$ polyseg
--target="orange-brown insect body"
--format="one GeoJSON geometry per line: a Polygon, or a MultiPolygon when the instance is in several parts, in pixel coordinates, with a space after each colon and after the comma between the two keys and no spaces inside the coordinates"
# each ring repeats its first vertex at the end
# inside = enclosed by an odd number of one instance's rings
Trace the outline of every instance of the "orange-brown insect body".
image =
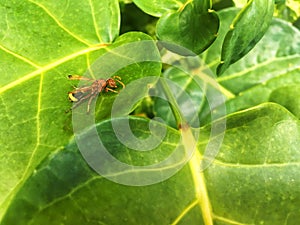
{"type": "Polygon", "coordinates": [[[125,87],[124,83],[121,82],[121,78],[119,76],[115,76],[111,78],[105,79],[92,79],[76,75],[70,75],[68,76],[70,80],[81,80],[92,81],[92,85],[85,85],[74,90],[68,93],[69,98],[72,102],[76,102],[75,103],[72,108],[73,109],[80,105],[84,101],[88,100],[87,111],[88,113],[90,110],[90,105],[94,98],[100,93],[104,91],[108,92],[109,91],[117,93],[119,92],[115,90],[114,89],[118,88],[117,83],[121,84],[123,88],[125,87]]]}

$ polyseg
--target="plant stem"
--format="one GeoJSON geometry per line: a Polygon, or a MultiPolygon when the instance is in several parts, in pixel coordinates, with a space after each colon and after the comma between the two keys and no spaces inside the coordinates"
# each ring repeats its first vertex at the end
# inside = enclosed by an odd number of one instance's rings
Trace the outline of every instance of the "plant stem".
{"type": "Polygon", "coordinates": [[[185,120],[183,115],[180,110],[179,106],[170,88],[165,79],[160,79],[159,83],[163,89],[165,95],[167,99],[172,111],[176,121],[177,126],[181,134],[182,139],[182,143],[185,149],[186,155],[187,157],[191,157],[188,163],[192,174],[192,178],[194,183],[195,193],[195,197],[197,201],[202,213],[203,219],[205,225],[213,225],[212,212],[210,201],[207,190],[204,176],[203,171],[200,171],[200,163],[202,159],[202,155],[200,153],[197,148],[197,141],[192,130],[188,124],[185,120]]]}
{"type": "Polygon", "coordinates": [[[164,78],[163,78],[159,80],[159,84],[160,84],[167,99],[174,116],[176,121],[177,128],[180,129],[184,126],[188,125],[187,124],[187,123],[184,118],[184,117],[181,112],[178,104],[169,86],[164,78]]]}

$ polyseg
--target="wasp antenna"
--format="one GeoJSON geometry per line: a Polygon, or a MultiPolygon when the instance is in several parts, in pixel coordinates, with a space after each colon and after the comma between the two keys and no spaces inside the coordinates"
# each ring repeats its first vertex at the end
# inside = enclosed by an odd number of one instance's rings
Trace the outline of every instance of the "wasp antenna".
{"type": "Polygon", "coordinates": [[[118,78],[116,79],[122,80],[120,76],[115,75],[115,76],[112,77],[114,78],[118,78]]]}

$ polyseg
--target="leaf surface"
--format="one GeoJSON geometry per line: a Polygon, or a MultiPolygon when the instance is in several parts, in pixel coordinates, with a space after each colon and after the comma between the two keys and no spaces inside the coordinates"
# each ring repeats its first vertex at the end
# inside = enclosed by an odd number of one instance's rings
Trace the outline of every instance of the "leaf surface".
{"type": "MultiPolygon", "coordinates": [[[[54,153],[38,167],[36,171],[27,181],[14,199],[4,219],[2,224],[23,224],[56,223],[75,224],[90,223],[118,224],[122,223],[133,224],[180,224],[203,224],[201,208],[201,200],[197,198],[195,194],[199,184],[192,177],[192,173],[199,173],[199,169],[193,170],[189,163],[176,174],[169,179],[153,185],[137,187],[121,185],[110,181],[98,175],[87,166],[80,154],[75,144],[73,140],[64,149],[54,153]],[[15,211],[20,212],[16,218],[15,211]],[[51,217],[51,223],[47,218],[51,217]]],[[[260,222],[267,224],[295,224],[300,214],[299,207],[300,202],[299,187],[300,182],[299,177],[300,154],[298,148],[300,141],[300,122],[281,106],[274,104],[266,104],[227,116],[227,122],[226,135],[218,154],[210,166],[204,171],[205,183],[212,208],[214,224],[256,224],[260,222]],[[287,132],[293,135],[286,135],[287,132]]],[[[162,159],[169,155],[178,144],[179,132],[156,122],[157,127],[163,127],[167,129],[166,135],[159,146],[150,152],[132,151],[120,143],[115,137],[115,132],[112,128],[112,120],[106,120],[97,125],[97,129],[104,144],[112,155],[125,163],[145,165],[162,159]]],[[[133,133],[140,138],[148,137],[149,133],[142,128],[148,125],[148,120],[135,117],[129,117],[133,133]]],[[[211,127],[207,126],[201,130],[198,148],[203,155],[208,142],[211,127]]],[[[125,171],[121,176],[130,175],[130,171],[125,171]]],[[[91,136],[86,136],[87,144],[91,136]]],[[[141,178],[137,172],[135,179],[141,178]]],[[[119,125],[123,119],[119,117],[119,125]]]]}
{"type": "MultiPolygon", "coordinates": [[[[1,59],[0,98],[0,137],[1,152],[0,163],[0,218],[3,216],[13,197],[41,161],[51,152],[65,145],[73,135],[71,113],[64,113],[72,106],[68,100],[68,92],[73,89],[72,84],[77,85],[66,78],[70,74],[76,74],[83,75],[99,56],[108,52],[122,44],[143,40],[147,41],[152,40],[149,36],[137,32],[118,37],[120,18],[119,5],[118,1],[105,0],[100,2],[94,1],[73,1],[62,3],[63,6],[53,1],[0,1],[0,55],[1,59]]],[[[150,75],[154,76],[160,74],[160,63],[142,62],[123,70],[122,78],[126,83],[138,77],[150,75]]],[[[97,110],[100,120],[108,116],[108,110],[101,114],[100,112],[105,104],[109,104],[102,99],[114,99],[117,94],[109,93],[99,101],[97,110]]],[[[153,44],[148,50],[148,56],[157,56],[158,52],[153,44]]],[[[94,69],[96,77],[107,76],[111,75],[94,69]]],[[[95,64],[99,68],[99,62],[95,64]]],[[[88,71],[85,75],[91,75],[88,71]]],[[[105,69],[109,66],[107,62],[105,69]]]]}
{"type": "MultiPolygon", "coordinates": [[[[164,77],[171,80],[170,87],[175,98],[180,108],[181,112],[188,124],[194,127],[198,127],[201,125],[199,119],[199,114],[205,101],[205,83],[201,80],[196,81],[196,78],[185,72],[175,67],[171,67],[164,72],[164,77]]],[[[173,114],[167,101],[160,98],[156,98],[154,102],[154,112],[156,116],[162,118],[166,123],[172,127],[176,128],[177,125],[173,114]]],[[[164,92],[159,86],[156,88],[156,92],[164,92]]]]}
{"type": "Polygon", "coordinates": [[[222,48],[221,62],[217,69],[217,74],[221,74],[232,64],[247,54],[258,42],[264,35],[268,28],[271,22],[273,14],[274,8],[274,4],[273,0],[250,0],[247,4],[239,13],[236,17],[233,22],[230,26],[230,31],[226,34],[222,48]]]}
{"type": "Polygon", "coordinates": [[[284,86],[274,90],[270,95],[270,99],[268,99],[272,102],[275,102],[285,107],[297,117],[300,119],[300,101],[298,97],[296,96],[300,96],[300,85],[291,85],[293,84],[285,86],[284,86]]]}
{"type": "Polygon", "coordinates": [[[186,0],[178,0],[180,1],[172,0],[156,0],[152,1],[142,0],[134,0],[133,2],[142,10],[148,14],[153,15],[151,16],[161,17],[164,13],[172,11],[175,11],[182,7],[190,1],[186,0]]]}
{"type": "MultiPolygon", "coordinates": [[[[227,99],[227,113],[235,112],[244,109],[269,101],[270,95],[273,91],[279,88],[299,83],[300,49],[300,35],[299,31],[289,24],[279,19],[274,19],[265,35],[257,45],[244,57],[232,65],[221,76],[216,79],[224,90],[223,92],[227,99]]],[[[235,9],[227,9],[219,13],[222,24],[220,28],[220,34],[215,43],[204,53],[202,57],[210,68],[215,71],[219,58],[218,52],[220,51],[226,30],[234,16],[235,9]]]]}
{"type": "MultiPolygon", "coordinates": [[[[216,38],[219,26],[219,20],[217,15],[214,11],[210,10],[211,7],[210,0],[203,1],[205,2],[195,1],[188,2],[176,11],[167,13],[162,16],[159,20],[157,24],[156,32],[158,37],[161,41],[166,42],[166,47],[168,43],[177,45],[185,48],[191,51],[196,54],[202,53],[216,38]]],[[[168,47],[175,51],[174,48],[168,47]]]]}

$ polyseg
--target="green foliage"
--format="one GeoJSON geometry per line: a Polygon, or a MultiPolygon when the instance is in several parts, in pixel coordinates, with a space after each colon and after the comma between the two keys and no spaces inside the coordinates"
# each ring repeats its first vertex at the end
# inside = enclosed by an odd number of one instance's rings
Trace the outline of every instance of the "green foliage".
{"type": "Polygon", "coordinates": [[[276,17],[281,18],[290,22],[295,22],[300,16],[300,2],[296,0],[285,0],[283,1],[279,1],[276,3],[276,7],[275,16],[278,16],[276,17]]]}
{"type": "Polygon", "coordinates": [[[76,0],[59,3],[53,0],[8,1],[0,0],[0,125],[0,179],[0,224],[165,224],[298,224],[300,215],[299,171],[300,159],[300,104],[299,99],[300,31],[286,21],[293,22],[299,18],[297,1],[276,2],[275,16],[283,19],[272,19],[274,2],[267,0],[233,1],[243,9],[225,7],[232,5],[232,1],[142,0],[124,1],[111,0],[91,1],[76,0]],[[120,93],[101,92],[97,101],[91,104],[92,112],[89,116],[86,112],[87,101],[75,110],[65,113],[72,107],[68,99],[68,92],[88,82],[75,82],[68,80],[68,74],[77,74],[96,79],[105,79],[118,74],[126,86],[120,93]],[[95,137],[101,140],[101,147],[106,149],[117,161],[130,166],[123,170],[107,158],[99,158],[95,151],[95,137]],[[174,44],[195,53],[194,57],[181,57],[167,50],[177,51],[174,44]],[[209,99],[210,92],[218,90],[225,102],[209,99]],[[129,178],[149,185],[124,185],[129,178]],[[140,149],[128,145],[130,137],[140,149]],[[159,76],[173,82],[169,87],[159,76]],[[88,150],[83,153],[80,142],[85,144],[88,150]],[[165,159],[172,156],[170,164],[163,164],[165,159]],[[161,178],[160,182],[151,182],[152,178],[161,178]],[[122,103],[115,112],[115,106],[118,101],[122,103]],[[292,11],[281,10],[283,5],[292,11]],[[156,46],[155,38],[162,42],[156,46]],[[161,162],[160,167],[150,167],[161,162]],[[220,113],[225,107],[227,114],[220,113]],[[154,120],[144,115],[155,116],[154,120]],[[210,147],[217,152],[208,152],[210,147]]]}
{"type": "Polygon", "coordinates": [[[204,1],[193,1],[189,2],[182,6],[175,12],[170,12],[165,14],[159,19],[156,32],[159,39],[165,41],[177,44],[190,50],[197,54],[199,54],[209,47],[216,37],[219,25],[219,21],[218,17],[216,13],[210,10],[209,0],[204,1]]]}
{"type": "Polygon", "coordinates": [[[221,63],[218,68],[217,71],[218,74],[222,74],[230,65],[237,61],[248,53],[257,43],[261,39],[268,28],[271,22],[274,6],[273,0],[250,0],[240,13],[239,13],[230,26],[230,31],[226,34],[222,48],[221,63]]]}
{"type": "MultiPolygon", "coordinates": [[[[80,155],[75,142],[71,142],[66,148],[54,153],[38,167],[33,175],[23,186],[19,193],[15,197],[4,219],[2,224],[55,224],[59,223],[72,224],[96,224],[98,220],[105,224],[160,224],[172,224],[179,216],[184,216],[181,222],[185,224],[203,224],[199,203],[193,191],[198,188],[194,184],[188,164],[173,177],[161,183],[149,186],[129,187],[114,183],[101,177],[90,169],[80,155]],[[184,211],[193,204],[195,208],[188,212],[184,211]],[[17,221],[15,212],[20,212],[17,221]],[[45,220],[51,215],[51,221],[45,220]]],[[[296,224],[299,213],[299,162],[300,155],[298,148],[300,141],[299,131],[300,127],[299,121],[283,108],[273,104],[267,104],[255,108],[234,114],[228,117],[227,126],[227,134],[218,155],[212,164],[204,173],[207,182],[208,192],[214,212],[214,220],[216,224],[223,224],[225,220],[229,221],[249,224],[263,222],[267,224],[283,224],[287,214],[291,215],[288,219],[288,224],[296,224]],[[286,135],[287,132],[295,135],[286,135]]],[[[105,135],[104,145],[108,146],[113,145],[119,150],[112,153],[121,160],[140,164],[140,156],[133,152],[128,152],[126,148],[114,138],[114,132],[109,121],[105,121],[97,125],[97,129],[100,135],[105,135]]],[[[165,157],[178,142],[179,132],[168,127],[167,135],[159,147],[147,157],[147,152],[142,163],[146,163],[165,157]]],[[[139,138],[145,135],[138,131],[149,122],[145,119],[139,119],[132,117],[133,130],[139,138]]],[[[201,133],[210,133],[210,126],[202,128],[201,133]]],[[[206,139],[202,139],[199,149],[205,145],[206,139]]],[[[85,141],[89,142],[89,136],[85,141]]],[[[137,178],[142,175],[136,174],[137,178]]]]}

